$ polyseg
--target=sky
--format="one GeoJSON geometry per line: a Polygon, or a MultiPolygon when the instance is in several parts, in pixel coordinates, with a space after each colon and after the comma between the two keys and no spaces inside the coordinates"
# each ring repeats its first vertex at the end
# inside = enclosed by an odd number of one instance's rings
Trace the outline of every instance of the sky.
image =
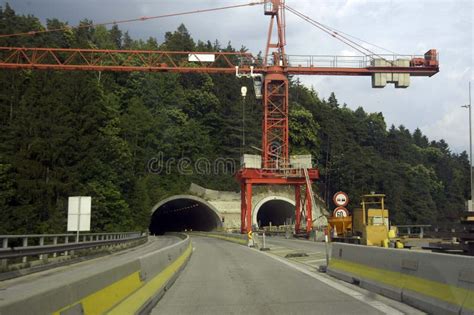
{"type": "MultiPolygon", "coordinates": [[[[388,125],[403,125],[412,131],[417,127],[432,140],[446,139],[453,152],[459,153],[469,148],[469,131],[468,110],[460,106],[469,103],[468,81],[474,85],[473,58],[474,39],[473,34],[474,0],[286,0],[287,5],[324,24],[402,55],[422,55],[431,48],[438,49],[440,61],[440,72],[432,77],[411,77],[411,86],[406,89],[395,89],[392,84],[382,89],[372,89],[370,77],[312,76],[300,76],[301,83],[316,90],[321,98],[326,98],[334,91],[339,102],[353,109],[362,105],[367,112],[382,112],[388,125]]],[[[119,25],[122,30],[128,30],[132,38],[156,37],[159,42],[163,41],[165,32],[174,30],[183,22],[195,40],[218,40],[224,45],[230,41],[234,47],[246,46],[254,55],[264,50],[269,20],[263,13],[263,6],[251,6],[229,10],[138,22],[119,25]]],[[[17,13],[34,15],[44,21],[48,18],[57,18],[75,26],[84,17],[97,23],[123,19],[157,15],[252,2],[252,0],[37,0],[0,0],[0,4],[9,3],[17,13]]],[[[287,55],[361,55],[350,47],[346,46],[287,11],[286,18],[287,55]]],[[[378,53],[385,53],[381,49],[363,45],[378,53]]]]}

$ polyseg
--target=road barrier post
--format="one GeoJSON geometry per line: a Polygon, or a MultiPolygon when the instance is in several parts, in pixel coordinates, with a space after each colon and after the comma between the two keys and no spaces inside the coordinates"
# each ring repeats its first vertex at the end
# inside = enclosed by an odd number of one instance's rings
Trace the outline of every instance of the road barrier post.
{"type": "Polygon", "coordinates": [[[325,229],[325,246],[326,262],[326,267],[330,266],[329,265],[329,259],[328,242],[328,231],[329,230],[325,229]]]}

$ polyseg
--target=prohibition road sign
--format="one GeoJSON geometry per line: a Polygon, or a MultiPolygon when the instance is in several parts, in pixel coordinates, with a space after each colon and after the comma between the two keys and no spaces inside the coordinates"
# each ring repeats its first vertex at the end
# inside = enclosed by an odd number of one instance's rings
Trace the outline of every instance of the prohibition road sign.
{"type": "Polygon", "coordinates": [[[335,208],[333,212],[333,217],[339,218],[343,217],[347,217],[349,216],[349,212],[348,211],[345,207],[341,206],[336,208],[335,208]]]}
{"type": "Polygon", "coordinates": [[[334,204],[338,207],[344,207],[348,205],[349,201],[348,195],[345,193],[341,191],[334,194],[333,199],[334,204]]]}

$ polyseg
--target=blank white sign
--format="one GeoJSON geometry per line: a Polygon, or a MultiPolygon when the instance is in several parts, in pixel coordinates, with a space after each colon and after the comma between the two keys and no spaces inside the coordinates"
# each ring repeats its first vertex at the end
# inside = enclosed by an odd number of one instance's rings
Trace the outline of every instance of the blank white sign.
{"type": "Polygon", "coordinates": [[[90,231],[91,209],[91,196],[76,196],[74,197],[69,197],[68,204],[68,214],[67,231],[90,231]],[[78,221],[78,215],[79,216],[79,223],[78,221]],[[78,228],[78,223],[80,224],[78,228]]]}
{"type": "Polygon", "coordinates": [[[188,57],[188,61],[193,62],[214,62],[215,60],[215,55],[213,54],[189,54],[188,57]]]}
{"type": "MultiPolygon", "coordinates": [[[[80,218],[80,227],[79,231],[90,231],[90,226],[91,216],[89,215],[81,215],[80,218]]],[[[77,230],[77,222],[78,224],[77,214],[70,214],[72,215],[68,215],[68,224],[67,231],[72,231],[76,232],[77,230]]]]}

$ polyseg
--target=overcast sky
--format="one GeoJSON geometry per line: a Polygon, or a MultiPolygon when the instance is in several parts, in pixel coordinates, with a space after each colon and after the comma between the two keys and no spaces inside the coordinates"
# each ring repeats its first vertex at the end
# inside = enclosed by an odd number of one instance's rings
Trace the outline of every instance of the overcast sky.
{"type": "MultiPolygon", "coordinates": [[[[440,73],[430,78],[423,77],[412,78],[410,87],[406,89],[395,89],[392,84],[382,89],[372,89],[370,77],[356,77],[302,76],[300,81],[309,86],[314,86],[320,96],[326,98],[334,91],[340,103],[346,103],[352,109],[362,106],[369,112],[383,112],[388,126],[402,124],[413,131],[417,126],[431,139],[445,139],[455,153],[468,149],[468,111],[460,106],[468,103],[468,81],[474,81],[472,68],[474,39],[473,34],[474,4],[472,0],[286,0],[288,5],[325,24],[400,54],[423,54],[430,48],[438,49],[440,56],[440,73]]],[[[91,19],[96,23],[145,16],[149,16],[251,2],[251,0],[47,0],[0,0],[3,5],[7,1],[18,13],[35,15],[43,20],[55,17],[75,25],[83,18],[91,19]]],[[[126,30],[135,38],[156,37],[161,43],[165,32],[175,30],[180,23],[184,23],[195,40],[219,40],[223,45],[230,41],[234,47],[246,46],[254,54],[264,49],[269,18],[263,15],[262,6],[252,6],[225,11],[147,21],[120,25],[121,29],[126,30]]],[[[361,55],[291,14],[287,12],[287,54],[315,55],[361,55]]]]}

